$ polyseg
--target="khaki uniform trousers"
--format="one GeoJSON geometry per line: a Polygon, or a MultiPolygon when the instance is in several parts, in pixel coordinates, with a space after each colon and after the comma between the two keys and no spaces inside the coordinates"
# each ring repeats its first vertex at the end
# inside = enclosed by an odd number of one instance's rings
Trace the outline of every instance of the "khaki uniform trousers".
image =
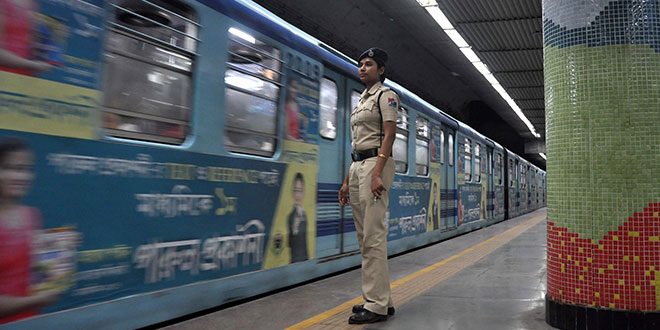
{"type": "Polygon", "coordinates": [[[371,188],[371,175],[379,157],[372,157],[364,160],[352,163],[349,170],[349,198],[357,232],[359,246],[362,254],[362,292],[365,303],[364,308],[376,314],[387,315],[387,308],[392,306],[387,255],[387,243],[388,227],[384,220],[388,205],[389,189],[393,183],[395,171],[394,159],[389,157],[381,174],[382,180],[386,190],[381,193],[381,198],[375,201],[371,188]]]}

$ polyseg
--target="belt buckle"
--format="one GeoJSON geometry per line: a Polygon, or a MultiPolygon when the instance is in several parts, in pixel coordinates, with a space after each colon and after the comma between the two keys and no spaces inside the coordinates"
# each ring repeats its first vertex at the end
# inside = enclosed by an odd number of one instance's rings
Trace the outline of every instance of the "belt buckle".
{"type": "Polygon", "coordinates": [[[351,153],[351,157],[353,161],[359,161],[360,159],[360,154],[358,152],[354,151],[352,152],[351,153]]]}

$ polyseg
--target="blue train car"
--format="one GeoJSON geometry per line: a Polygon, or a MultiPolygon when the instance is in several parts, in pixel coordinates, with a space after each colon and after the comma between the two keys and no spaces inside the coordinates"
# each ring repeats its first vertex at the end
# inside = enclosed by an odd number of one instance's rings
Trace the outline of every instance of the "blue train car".
{"type": "MultiPolygon", "coordinates": [[[[16,279],[14,298],[35,297],[41,302],[39,309],[29,308],[24,314],[0,320],[7,329],[45,328],[54,329],[138,328],[330,274],[360,264],[351,210],[337,203],[337,192],[350,163],[349,115],[363,91],[353,62],[249,1],[209,0],[89,0],[73,2],[43,0],[38,12],[40,37],[32,47],[45,49],[29,69],[0,66],[0,144],[23,145],[20,158],[15,151],[0,154],[2,176],[10,168],[32,185],[10,201],[12,210],[19,210],[20,234],[24,239],[17,245],[0,242],[2,253],[20,253],[22,279],[16,279]]],[[[393,155],[397,173],[390,194],[388,253],[396,254],[521,214],[520,203],[518,181],[522,159],[465,125],[448,116],[396,83],[387,82],[401,97],[393,155]]],[[[1,233],[12,231],[3,220],[0,224],[1,233]]]]}

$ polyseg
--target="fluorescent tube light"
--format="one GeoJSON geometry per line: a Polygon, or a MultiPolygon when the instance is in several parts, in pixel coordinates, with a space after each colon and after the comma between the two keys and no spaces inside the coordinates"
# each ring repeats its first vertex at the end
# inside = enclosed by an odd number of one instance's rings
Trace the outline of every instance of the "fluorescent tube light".
{"type": "Polygon", "coordinates": [[[465,48],[460,48],[460,49],[469,61],[473,63],[475,62],[479,62],[480,60],[480,59],[473,50],[469,47],[463,47],[465,48]]]}
{"type": "Polygon", "coordinates": [[[448,30],[444,30],[444,31],[450,38],[459,48],[468,47],[470,46],[463,38],[459,33],[459,32],[454,29],[446,29],[448,30]]]}
{"type": "Polygon", "coordinates": [[[429,13],[443,30],[451,29],[455,29],[451,23],[444,14],[437,6],[432,6],[434,7],[426,7],[426,9],[429,13]]]}

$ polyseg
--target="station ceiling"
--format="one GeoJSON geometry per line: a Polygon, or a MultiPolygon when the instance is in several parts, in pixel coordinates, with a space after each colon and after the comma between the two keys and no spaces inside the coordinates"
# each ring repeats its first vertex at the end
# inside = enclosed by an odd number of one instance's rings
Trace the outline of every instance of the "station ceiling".
{"type": "Polygon", "coordinates": [[[531,149],[540,147],[544,149],[545,133],[545,111],[543,77],[542,10],[541,0],[436,0],[439,7],[521,109],[541,137],[536,139],[506,102],[473,66],[417,0],[256,0],[254,1],[286,21],[350,57],[356,59],[364,50],[374,46],[386,49],[391,56],[387,66],[388,77],[402,85],[448,114],[466,123],[490,138],[545,169],[545,160],[531,149]],[[529,153],[525,154],[525,143],[529,153]]]}

